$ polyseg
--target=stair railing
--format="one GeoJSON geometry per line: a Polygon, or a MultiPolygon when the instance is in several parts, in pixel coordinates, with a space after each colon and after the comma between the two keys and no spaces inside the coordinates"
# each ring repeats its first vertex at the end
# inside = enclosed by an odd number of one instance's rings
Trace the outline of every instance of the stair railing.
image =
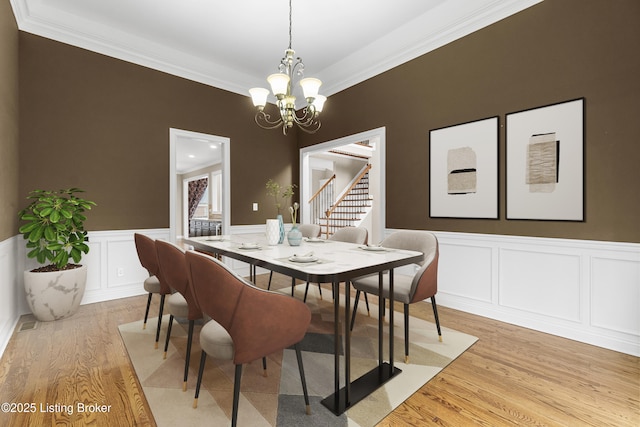
{"type": "Polygon", "coordinates": [[[350,193],[362,180],[368,173],[372,166],[371,164],[367,164],[361,171],[358,176],[354,179],[349,187],[345,190],[337,201],[331,205],[329,207],[325,212],[326,221],[325,238],[329,238],[330,235],[339,227],[334,224],[330,226],[330,218],[333,213],[338,207],[342,202],[350,193]]]}
{"type": "Polygon", "coordinates": [[[316,224],[321,224],[320,220],[323,216],[326,210],[330,208],[334,200],[334,191],[336,175],[335,174],[325,182],[311,198],[308,203],[309,203],[311,216],[311,223],[316,224]]]}

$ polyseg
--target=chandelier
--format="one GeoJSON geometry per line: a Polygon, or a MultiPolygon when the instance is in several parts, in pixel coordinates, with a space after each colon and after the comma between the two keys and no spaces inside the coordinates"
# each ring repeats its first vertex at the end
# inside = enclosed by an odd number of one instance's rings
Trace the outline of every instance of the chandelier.
{"type": "Polygon", "coordinates": [[[327,97],[317,94],[322,83],[318,78],[302,78],[304,70],[304,64],[301,58],[297,57],[294,62],[295,52],[292,48],[292,11],[291,0],[289,0],[289,45],[278,67],[279,72],[268,76],[267,80],[276,99],[280,117],[273,119],[264,110],[269,92],[266,88],[253,88],[249,90],[254,106],[258,108],[254,119],[258,125],[265,129],[273,129],[281,127],[284,135],[295,124],[302,130],[308,133],[314,133],[321,127],[319,116],[327,97]],[[307,105],[297,112],[295,104],[296,98],[292,93],[292,87],[295,87],[294,79],[298,79],[307,105]]]}

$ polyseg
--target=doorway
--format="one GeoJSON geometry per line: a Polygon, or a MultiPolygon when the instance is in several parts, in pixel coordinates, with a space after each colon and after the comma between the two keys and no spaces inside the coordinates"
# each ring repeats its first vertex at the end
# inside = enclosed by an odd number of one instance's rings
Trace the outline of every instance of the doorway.
{"type": "Polygon", "coordinates": [[[313,172],[312,161],[313,157],[354,144],[366,141],[374,148],[369,161],[372,166],[370,173],[370,192],[373,197],[373,207],[371,213],[372,217],[369,242],[376,243],[383,239],[386,224],[385,217],[385,161],[386,127],[379,128],[345,137],[304,148],[300,150],[300,188],[301,218],[302,222],[308,223],[312,220],[308,202],[313,195],[313,187],[312,178],[313,172]]]}
{"type": "Polygon", "coordinates": [[[170,181],[169,209],[170,227],[170,238],[174,243],[184,236],[188,236],[189,221],[185,214],[183,183],[191,175],[201,174],[203,170],[208,171],[209,176],[216,177],[220,180],[219,205],[213,214],[220,220],[222,233],[229,233],[230,221],[230,139],[223,137],[178,129],[170,128],[170,169],[169,173],[170,181]]]}

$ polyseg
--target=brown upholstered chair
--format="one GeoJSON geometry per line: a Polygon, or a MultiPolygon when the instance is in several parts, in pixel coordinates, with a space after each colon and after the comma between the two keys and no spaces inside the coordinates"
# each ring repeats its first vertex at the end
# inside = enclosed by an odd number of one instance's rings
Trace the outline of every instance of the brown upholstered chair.
{"type": "Polygon", "coordinates": [[[143,329],[146,329],[146,325],[153,294],[160,294],[160,302],[158,320],[158,325],[156,333],[155,348],[158,348],[159,337],[162,321],[163,312],[166,295],[171,293],[171,290],[164,280],[161,279],[161,275],[159,269],[155,244],[155,240],[141,234],[135,232],[134,237],[136,248],[140,262],[144,268],[148,271],[149,276],[144,282],[144,289],[149,293],[145,313],[143,325],[143,329]]]}
{"type": "MultiPolygon", "coordinates": [[[[350,227],[339,228],[335,233],[330,236],[328,240],[338,241],[342,242],[358,244],[367,244],[368,238],[368,230],[364,227],[356,227],[348,226],[350,227]]],[[[304,301],[306,302],[307,295],[309,288],[309,282],[305,289],[304,301]]],[[[321,291],[321,286],[318,282],[319,293],[320,291],[320,296],[322,296],[321,291]]],[[[333,288],[331,292],[336,292],[333,288]]]]}
{"type": "Polygon", "coordinates": [[[203,318],[202,313],[194,297],[188,277],[186,264],[185,253],[183,249],[169,242],[157,240],[156,245],[159,266],[162,276],[170,287],[176,291],[167,298],[167,306],[170,316],[164,349],[164,359],[166,357],[171,334],[174,317],[188,319],[188,336],[185,360],[183,383],[183,391],[186,391],[187,387],[188,374],[192,343],[193,333],[195,321],[203,318]]]}
{"type": "MultiPolygon", "coordinates": [[[[381,243],[383,247],[423,252],[423,258],[419,264],[420,268],[413,276],[394,274],[394,300],[404,303],[404,316],[405,328],[404,332],[405,344],[405,360],[408,364],[409,356],[409,305],[430,298],[432,304],[439,340],[442,341],[442,337],[435,297],[437,290],[437,276],[439,253],[437,237],[433,233],[426,231],[401,230],[393,233],[381,243]]],[[[352,283],[356,290],[356,294],[351,323],[353,329],[360,292],[364,292],[379,295],[379,278],[377,274],[354,279],[352,283]]],[[[384,274],[383,293],[380,303],[384,305],[385,299],[389,297],[389,291],[388,274],[384,274]]]]}
{"type": "Polygon", "coordinates": [[[307,411],[310,414],[310,408],[301,354],[298,343],[303,339],[310,323],[311,315],[309,308],[300,301],[284,295],[257,288],[239,276],[213,257],[188,250],[186,257],[189,276],[196,299],[202,311],[212,319],[200,331],[200,342],[203,349],[196,388],[194,406],[196,408],[207,354],[215,358],[232,360],[236,367],[235,372],[232,418],[232,426],[236,425],[242,369],[242,365],[264,357],[293,345],[296,353],[307,411]]]}

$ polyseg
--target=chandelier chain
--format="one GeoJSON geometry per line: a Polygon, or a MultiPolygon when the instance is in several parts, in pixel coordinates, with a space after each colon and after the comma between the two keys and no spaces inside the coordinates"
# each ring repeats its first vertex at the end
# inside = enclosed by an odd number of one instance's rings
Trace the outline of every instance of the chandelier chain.
{"type": "Polygon", "coordinates": [[[288,48],[291,49],[292,49],[292,0],[289,0],[289,44],[288,48]]]}

